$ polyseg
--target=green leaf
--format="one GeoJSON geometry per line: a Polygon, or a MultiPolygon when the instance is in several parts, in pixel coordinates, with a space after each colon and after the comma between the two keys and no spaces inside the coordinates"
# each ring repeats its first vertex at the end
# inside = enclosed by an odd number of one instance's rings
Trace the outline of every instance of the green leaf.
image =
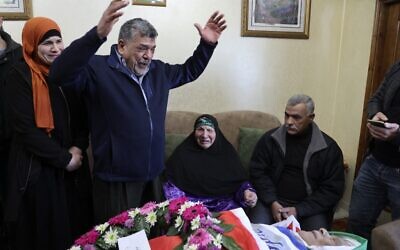
{"type": "Polygon", "coordinates": [[[105,243],[103,239],[100,239],[98,240],[96,245],[99,246],[99,249],[110,249],[111,247],[111,246],[105,243]]]}
{"type": "Polygon", "coordinates": [[[233,225],[228,224],[224,224],[222,223],[217,225],[222,228],[224,231],[225,232],[229,232],[233,229],[233,225]]]}
{"type": "Polygon", "coordinates": [[[218,217],[222,214],[219,212],[211,212],[212,217],[215,218],[220,218],[218,217]]]}
{"type": "Polygon", "coordinates": [[[225,224],[224,221],[219,218],[221,214],[222,213],[214,212],[213,211],[212,215],[214,218],[218,218],[221,222],[221,223],[217,225],[222,228],[224,231],[225,232],[229,232],[233,229],[233,225],[229,224],[225,224]]]}
{"type": "Polygon", "coordinates": [[[181,243],[181,244],[174,248],[174,250],[183,250],[184,243],[181,243]]]}
{"type": "Polygon", "coordinates": [[[242,250],[231,237],[226,236],[222,236],[222,243],[224,247],[228,250],[242,250]]]}
{"type": "Polygon", "coordinates": [[[174,236],[179,234],[179,232],[174,226],[170,226],[172,227],[169,227],[167,232],[166,235],[170,236],[174,236]]]}
{"type": "Polygon", "coordinates": [[[143,216],[137,216],[135,219],[134,228],[135,226],[135,231],[137,232],[141,230],[144,230],[148,238],[150,235],[150,226],[147,222],[146,224],[145,217],[143,216]]]}

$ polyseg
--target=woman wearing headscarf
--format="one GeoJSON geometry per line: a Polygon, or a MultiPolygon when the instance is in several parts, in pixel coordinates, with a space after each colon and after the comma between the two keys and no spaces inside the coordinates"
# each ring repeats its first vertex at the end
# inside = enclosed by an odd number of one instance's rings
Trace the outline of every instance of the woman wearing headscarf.
{"type": "Polygon", "coordinates": [[[194,124],[194,130],[176,149],[166,163],[166,176],[168,180],[163,187],[166,198],[169,199],[185,196],[192,201],[201,201],[207,206],[210,211],[221,211],[233,209],[239,207],[252,207],[256,205],[257,197],[255,191],[247,180],[247,174],[241,163],[238,155],[234,148],[224,136],[218,126],[217,120],[212,116],[207,114],[203,114],[197,118],[194,124]]]}
{"type": "Polygon", "coordinates": [[[50,19],[42,17],[35,17],[26,22],[22,32],[23,54],[24,60],[14,66],[7,77],[6,84],[8,99],[9,114],[13,130],[10,157],[8,166],[7,191],[5,214],[5,220],[9,226],[12,249],[50,249],[55,250],[68,248],[72,243],[74,237],[89,229],[91,209],[90,183],[90,172],[87,166],[81,168],[82,162],[87,162],[84,153],[88,145],[88,135],[85,121],[84,108],[80,107],[79,98],[72,96],[72,90],[62,89],[47,83],[47,77],[51,63],[61,54],[64,47],[60,30],[57,24],[50,19]],[[78,218],[79,213],[83,216],[78,218]]]}

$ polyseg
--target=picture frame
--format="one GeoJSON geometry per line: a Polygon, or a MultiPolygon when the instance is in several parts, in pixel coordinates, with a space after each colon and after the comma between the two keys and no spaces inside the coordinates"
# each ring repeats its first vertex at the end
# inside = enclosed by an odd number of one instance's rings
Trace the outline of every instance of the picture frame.
{"type": "Polygon", "coordinates": [[[132,5],[138,5],[153,6],[162,7],[166,7],[166,0],[132,0],[132,5]]]}
{"type": "Polygon", "coordinates": [[[32,4],[31,0],[0,0],[0,16],[2,16],[4,20],[26,20],[31,18],[32,16],[32,4]]]}
{"type": "Polygon", "coordinates": [[[242,15],[241,36],[258,37],[286,38],[301,39],[308,39],[309,37],[310,16],[311,8],[311,0],[242,0],[242,15]]]}

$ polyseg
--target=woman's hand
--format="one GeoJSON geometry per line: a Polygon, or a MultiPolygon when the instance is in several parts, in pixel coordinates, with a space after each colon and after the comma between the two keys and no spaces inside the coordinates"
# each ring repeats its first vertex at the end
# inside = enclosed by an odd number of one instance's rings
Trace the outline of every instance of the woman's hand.
{"type": "Polygon", "coordinates": [[[257,199],[257,194],[249,189],[246,189],[244,192],[244,200],[246,205],[250,207],[255,207],[258,197],[257,199]]]}
{"type": "Polygon", "coordinates": [[[66,167],[66,170],[70,172],[77,170],[82,164],[82,158],[83,158],[81,149],[75,146],[72,146],[69,150],[69,151],[72,155],[72,157],[69,163],[66,167]]]}

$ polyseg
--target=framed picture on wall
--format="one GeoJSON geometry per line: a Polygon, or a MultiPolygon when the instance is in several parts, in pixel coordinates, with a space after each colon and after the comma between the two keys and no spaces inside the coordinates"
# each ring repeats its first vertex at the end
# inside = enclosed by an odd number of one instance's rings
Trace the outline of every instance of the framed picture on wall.
{"type": "Polygon", "coordinates": [[[28,19],[32,17],[32,5],[31,0],[0,0],[0,16],[1,16],[6,20],[24,20],[28,19]]]}
{"type": "Polygon", "coordinates": [[[242,17],[241,36],[262,37],[289,38],[305,39],[309,39],[309,26],[310,18],[311,0],[242,0],[242,17]]]}
{"type": "Polygon", "coordinates": [[[166,0],[132,0],[132,4],[135,5],[139,5],[154,6],[165,7],[166,5],[166,0]]]}

